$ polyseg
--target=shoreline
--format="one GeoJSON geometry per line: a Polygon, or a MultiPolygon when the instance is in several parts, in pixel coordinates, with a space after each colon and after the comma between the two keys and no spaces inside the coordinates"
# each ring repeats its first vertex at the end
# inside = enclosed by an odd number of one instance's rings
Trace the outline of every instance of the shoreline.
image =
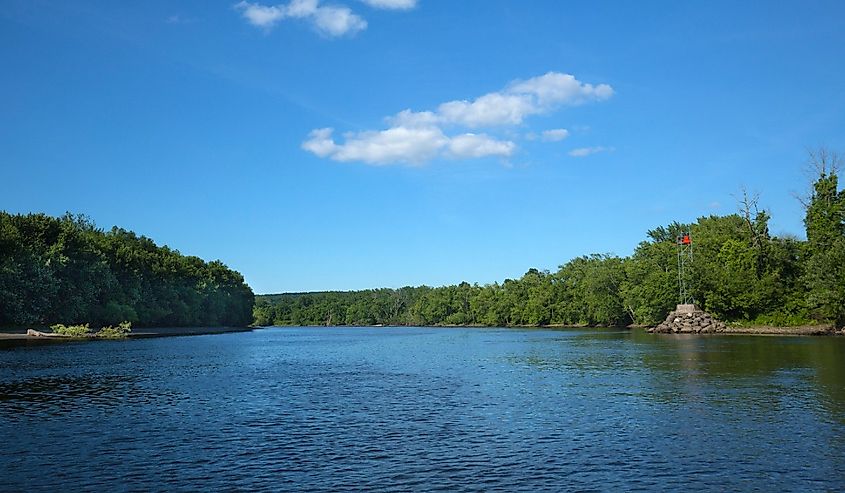
{"type": "Polygon", "coordinates": [[[845,329],[837,329],[832,325],[825,325],[809,325],[790,327],[782,327],[762,325],[763,326],[729,326],[724,330],[716,333],[719,334],[761,335],[810,336],[830,336],[845,335],[845,329]]]}
{"type": "MultiPolygon", "coordinates": [[[[132,332],[122,339],[137,339],[205,335],[247,332],[270,327],[310,327],[314,328],[325,327],[358,327],[371,328],[394,327],[471,328],[494,328],[480,325],[439,325],[427,326],[405,325],[388,326],[382,325],[357,326],[339,325],[315,325],[293,326],[282,325],[278,326],[216,327],[180,327],[144,328],[136,332],[132,332]]],[[[831,325],[806,325],[793,327],[761,326],[728,326],[725,330],[714,333],[693,335],[746,335],[769,336],[845,336],[845,329],[837,329],[831,325]]],[[[71,337],[46,335],[40,336],[28,335],[25,328],[0,329],[0,342],[12,341],[29,342],[61,342],[95,340],[116,340],[91,337],[71,337]]],[[[571,326],[556,324],[548,325],[520,325],[504,326],[501,328],[545,329],[610,329],[643,330],[649,328],[642,326],[613,327],[597,326],[571,326]]]]}
{"type": "Polygon", "coordinates": [[[16,328],[12,329],[0,329],[0,341],[73,341],[96,340],[114,340],[170,337],[219,334],[245,332],[250,332],[261,327],[251,326],[245,327],[178,327],[144,328],[128,333],[125,338],[115,339],[109,339],[93,337],[70,337],[54,335],[35,336],[26,334],[27,329],[16,328]]]}
{"type": "MultiPolygon", "coordinates": [[[[845,328],[839,329],[826,324],[786,327],[762,325],[748,326],[729,326],[724,330],[718,332],[697,334],[680,334],[683,335],[750,335],[773,336],[838,336],[845,335],[845,328]]],[[[349,327],[372,328],[398,327],[459,328],[499,328],[532,329],[610,329],[645,330],[651,327],[641,325],[615,326],[565,325],[560,324],[538,325],[521,325],[493,326],[466,324],[458,325],[447,324],[431,325],[390,325],[377,324],[373,325],[281,325],[261,326],[257,328],[277,327],[282,328],[307,327],[312,328],[338,328],[349,327]]],[[[680,335],[678,334],[661,334],[665,335],[680,335]]]]}

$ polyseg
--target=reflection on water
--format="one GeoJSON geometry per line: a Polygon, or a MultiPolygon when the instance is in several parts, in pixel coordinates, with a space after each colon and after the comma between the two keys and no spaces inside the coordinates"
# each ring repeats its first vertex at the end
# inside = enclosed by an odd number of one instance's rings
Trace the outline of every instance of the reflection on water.
{"type": "Polygon", "coordinates": [[[512,363],[529,365],[540,371],[554,370],[565,373],[610,374],[617,375],[628,373],[644,375],[649,380],[638,395],[670,402],[687,399],[691,401],[709,398],[713,404],[729,403],[748,387],[754,393],[741,395],[747,405],[771,405],[786,395],[795,394],[801,388],[810,393],[808,407],[823,409],[830,418],[845,422],[845,342],[842,338],[820,337],[703,336],[697,335],[654,335],[639,331],[583,332],[570,337],[550,338],[546,342],[560,344],[539,346],[533,353],[516,355],[509,358],[512,363]]]}
{"type": "Polygon", "coordinates": [[[0,444],[1,490],[297,490],[320,491],[373,490],[524,491],[661,489],[665,490],[844,490],[845,482],[841,459],[845,454],[845,338],[660,336],[634,331],[391,328],[377,329],[291,328],[227,335],[72,344],[8,345],[0,350],[0,444]]]}

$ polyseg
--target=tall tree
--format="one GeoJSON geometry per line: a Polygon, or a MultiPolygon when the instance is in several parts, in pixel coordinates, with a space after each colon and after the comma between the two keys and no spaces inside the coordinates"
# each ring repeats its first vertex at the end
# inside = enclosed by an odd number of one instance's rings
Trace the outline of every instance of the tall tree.
{"type": "Polygon", "coordinates": [[[841,157],[825,149],[821,149],[810,153],[810,163],[817,175],[812,187],[812,193],[805,203],[806,209],[805,223],[807,238],[807,259],[803,279],[806,289],[808,306],[817,319],[833,321],[841,325],[845,322],[845,192],[838,190],[838,174],[841,164],[841,157]]]}

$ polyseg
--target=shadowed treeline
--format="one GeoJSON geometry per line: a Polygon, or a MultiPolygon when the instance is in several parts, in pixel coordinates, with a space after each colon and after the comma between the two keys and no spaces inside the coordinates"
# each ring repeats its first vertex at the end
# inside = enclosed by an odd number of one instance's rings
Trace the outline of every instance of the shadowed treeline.
{"type": "Polygon", "coordinates": [[[90,220],[68,214],[60,218],[40,214],[16,215],[0,212],[0,326],[21,325],[79,324],[84,323],[112,325],[126,320],[137,326],[169,326],[248,325],[252,318],[253,293],[240,274],[228,268],[220,261],[206,262],[197,257],[183,255],[165,246],[158,246],[150,239],[116,227],[107,232],[97,229],[90,220]]]}

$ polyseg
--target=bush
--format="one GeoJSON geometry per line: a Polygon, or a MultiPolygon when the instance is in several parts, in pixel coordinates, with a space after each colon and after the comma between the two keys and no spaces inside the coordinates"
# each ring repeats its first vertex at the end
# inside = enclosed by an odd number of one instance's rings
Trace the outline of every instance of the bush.
{"type": "Polygon", "coordinates": [[[72,337],[86,337],[90,335],[91,331],[87,323],[83,325],[78,325],[66,326],[62,324],[58,324],[51,326],[53,333],[65,336],[72,337]]]}
{"type": "Polygon", "coordinates": [[[119,338],[126,338],[131,331],[131,322],[125,321],[115,327],[111,326],[102,327],[96,334],[97,337],[114,339],[119,338]]]}
{"type": "Polygon", "coordinates": [[[125,321],[115,326],[108,326],[102,327],[97,333],[92,333],[89,324],[66,326],[62,324],[58,324],[51,326],[53,333],[68,337],[92,337],[114,339],[127,337],[131,330],[131,322],[125,321]]]}
{"type": "Polygon", "coordinates": [[[776,313],[760,315],[752,319],[735,321],[731,325],[739,327],[748,326],[796,327],[800,326],[815,325],[819,322],[803,314],[793,314],[774,312],[776,313]]]}

